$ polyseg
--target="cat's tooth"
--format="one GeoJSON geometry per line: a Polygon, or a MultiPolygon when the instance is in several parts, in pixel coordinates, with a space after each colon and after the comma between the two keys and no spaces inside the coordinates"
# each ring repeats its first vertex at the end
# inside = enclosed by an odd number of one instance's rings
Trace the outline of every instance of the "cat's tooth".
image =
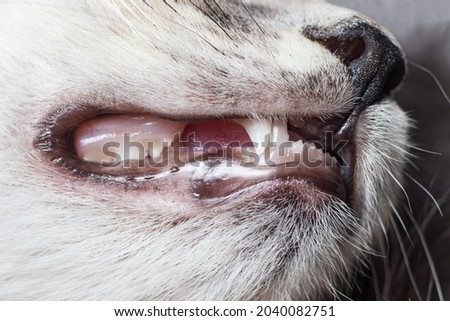
{"type": "Polygon", "coordinates": [[[270,139],[272,130],[272,120],[268,119],[259,120],[243,119],[235,119],[234,121],[242,126],[247,132],[249,136],[255,147],[255,152],[259,155],[263,154],[267,146],[268,140],[270,139]]]}
{"type": "Polygon", "coordinates": [[[277,148],[282,144],[289,141],[289,136],[287,126],[287,122],[285,121],[278,120],[274,120],[272,126],[271,138],[271,142],[275,143],[275,148],[277,148]]]}
{"type": "Polygon", "coordinates": [[[294,142],[292,141],[284,142],[279,146],[271,148],[270,159],[273,162],[277,164],[283,163],[296,162],[301,162],[303,159],[303,149],[305,144],[301,140],[294,142]]]}
{"type": "Polygon", "coordinates": [[[303,157],[303,154],[304,144],[301,139],[298,141],[292,143],[292,148],[290,151],[290,161],[302,161],[303,157]]]}
{"type": "Polygon", "coordinates": [[[298,153],[299,152],[301,153],[303,150],[305,144],[304,144],[302,140],[298,140],[300,141],[293,142],[293,146],[292,147],[293,151],[298,153]]]}

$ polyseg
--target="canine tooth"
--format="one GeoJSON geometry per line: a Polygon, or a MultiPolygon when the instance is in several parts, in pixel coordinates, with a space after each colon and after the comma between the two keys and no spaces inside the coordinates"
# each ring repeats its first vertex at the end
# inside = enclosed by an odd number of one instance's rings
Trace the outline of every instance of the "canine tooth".
{"type": "Polygon", "coordinates": [[[256,153],[259,155],[263,154],[264,150],[265,150],[267,145],[267,141],[271,134],[272,128],[272,121],[269,119],[258,120],[246,119],[235,119],[234,121],[244,127],[248,134],[255,147],[256,153]]]}
{"type": "Polygon", "coordinates": [[[104,162],[111,162],[116,160],[115,157],[105,155],[103,148],[108,143],[114,143],[116,147],[110,147],[108,150],[115,153],[120,156],[121,160],[139,160],[144,158],[148,155],[155,159],[159,158],[163,149],[163,142],[171,143],[174,139],[175,135],[183,130],[187,123],[170,121],[149,115],[124,115],[107,115],[84,122],[76,131],[74,137],[74,143],[77,154],[80,159],[86,161],[100,164],[104,162]],[[150,141],[154,146],[149,145],[150,141]]]}
{"type": "Polygon", "coordinates": [[[274,120],[272,125],[271,142],[275,143],[275,147],[279,147],[282,143],[290,141],[289,140],[289,136],[287,128],[287,122],[279,120],[274,120]]]}
{"type": "Polygon", "coordinates": [[[278,120],[274,120],[272,124],[271,136],[271,143],[274,143],[270,149],[270,160],[276,164],[289,162],[294,159],[294,150],[303,146],[299,143],[295,143],[289,140],[289,135],[286,121],[278,120]]]}

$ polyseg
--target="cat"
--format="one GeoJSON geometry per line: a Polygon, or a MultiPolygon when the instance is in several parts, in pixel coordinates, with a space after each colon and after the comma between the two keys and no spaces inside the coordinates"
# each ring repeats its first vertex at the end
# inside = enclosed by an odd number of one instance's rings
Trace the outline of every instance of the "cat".
{"type": "MultiPolygon", "coordinates": [[[[3,165],[0,170],[0,299],[15,300],[302,300],[389,298],[411,299],[409,290],[392,289],[382,283],[391,270],[385,266],[393,254],[404,265],[405,260],[400,249],[393,251],[385,243],[401,226],[397,216],[405,204],[403,185],[409,153],[412,120],[391,97],[405,75],[405,54],[391,33],[374,21],[354,11],[319,1],[270,0],[226,1],[35,1],[19,4],[5,3],[0,13],[0,120],[1,124],[0,157],[3,165]]],[[[397,274],[410,289],[413,285],[407,273],[397,274]]]]}

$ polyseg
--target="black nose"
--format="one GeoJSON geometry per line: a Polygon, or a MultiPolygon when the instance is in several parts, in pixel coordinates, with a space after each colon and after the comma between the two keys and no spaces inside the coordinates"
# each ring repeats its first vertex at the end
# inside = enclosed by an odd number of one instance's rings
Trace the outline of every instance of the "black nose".
{"type": "Polygon", "coordinates": [[[404,57],[402,52],[396,44],[385,34],[379,29],[365,22],[350,20],[326,30],[320,28],[316,26],[304,28],[304,33],[309,39],[314,40],[322,44],[336,56],[340,58],[343,63],[347,65],[359,98],[359,103],[364,106],[368,106],[381,99],[389,95],[391,91],[400,84],[404,76],[406,70],[404,57]]]}

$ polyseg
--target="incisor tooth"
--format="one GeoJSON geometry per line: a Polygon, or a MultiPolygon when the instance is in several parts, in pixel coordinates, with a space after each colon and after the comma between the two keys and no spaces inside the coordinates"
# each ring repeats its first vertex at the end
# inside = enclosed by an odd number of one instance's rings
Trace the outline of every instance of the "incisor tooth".
{"type": "Polygon", "coordinates": [[[302,152],[304,147],[304,143],[300,140],[298,141],[297,141],[293,143],[292,150],[296,153],[300,153],[302,152]]]}
{"type": "Polygon", "coordinates": [[[255,147],[256,153],[259,155],[263,154],[265,149],[266,149],[268,140],[270,137],[272,129],[272,121],[269,119],[260,120],[242,119],[235,119],[234,121],[244,127],[248,134],[255,147]]]}

